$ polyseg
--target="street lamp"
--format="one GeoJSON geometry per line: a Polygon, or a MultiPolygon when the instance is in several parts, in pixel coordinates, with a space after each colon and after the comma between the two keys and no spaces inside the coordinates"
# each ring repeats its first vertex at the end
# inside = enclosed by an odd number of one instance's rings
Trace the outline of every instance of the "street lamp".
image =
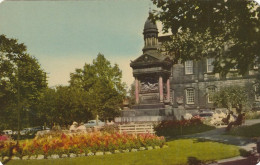
{"type": "Polygon", "coordinates": [[[17,95],[18,95],[17,98],[18,96],[17,102],[18,100],[17,108],[18,116],[17,114],[18,120],[18,129],[17,136],[18,134],[17,139],[17,143],[20,139],[20,128],[21,130],[20,125],[20,118],[21,104],[20,88],[20,80],[19,67],[19,63],[18,61],[17,68],[17,86],[18,84],[17,95]]]}

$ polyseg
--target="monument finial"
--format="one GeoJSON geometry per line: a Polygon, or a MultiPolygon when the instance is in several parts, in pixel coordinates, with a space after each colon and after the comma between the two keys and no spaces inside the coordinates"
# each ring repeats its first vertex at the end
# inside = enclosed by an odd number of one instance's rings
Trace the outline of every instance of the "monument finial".
{"type": "Polygon", "coordinates": [[[151,12],[151,2],[149,2],[149,15],[151,12]]]}

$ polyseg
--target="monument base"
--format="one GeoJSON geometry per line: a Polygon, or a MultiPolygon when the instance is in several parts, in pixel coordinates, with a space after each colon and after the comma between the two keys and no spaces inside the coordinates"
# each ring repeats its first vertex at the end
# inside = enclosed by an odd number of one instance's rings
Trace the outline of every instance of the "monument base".
{"type": "Polygon", "coordinates": [[[173,120],[173,117],[171,116],[133,116],[131,117],[117,117],[115,118],[115,122],[122,123],[137,122],[160,122],[166,120],[173,120]]]}
{"type": "Polygon", "coordinates": [[[145,104],[135,105],[130,109],[121,111],[121,117],[118,117],[114,120],[117,122],[159,122],[165,120],[173,120],[174,118],[174,112],[171,106],[163,104],[164,103],[159,103],[155,104],[145,104]]]}

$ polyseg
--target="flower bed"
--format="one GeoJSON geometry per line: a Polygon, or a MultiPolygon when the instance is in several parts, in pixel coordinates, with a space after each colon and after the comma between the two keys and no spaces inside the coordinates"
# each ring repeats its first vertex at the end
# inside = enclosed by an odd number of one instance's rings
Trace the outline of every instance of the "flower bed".
{"type": "Polygon", "coordinates": [[[6,135],[0,135],[0,143],[4,141],[10,140],[10,137],[6,135]]]}
{"type": "Polygon", "coordinates": [[[165,143],[164,137],[159,137],[154,135],[148,134],[133,135],[125,134],[113,133],[115,134],[104,133],[96,132],[98,133],[84,134],[60,134],[48,135],[18,144],[12,141],[4,141],[0,147],[0,157],[11,156],[15,156],[21,158],[24,156],[33,157],[37,158],[37,155],[41,155],[45,158],[51,157],[51,155],[57,155],[57,157],[70,157],[71,155],[75,156],[90,155],[94,153],[109,153],[122,152],[127,150],[130,151],[134,149],[138,149],[143,147],[147,148],[149,146],[153,147],[158,146],[162,147],[165,143]]]}

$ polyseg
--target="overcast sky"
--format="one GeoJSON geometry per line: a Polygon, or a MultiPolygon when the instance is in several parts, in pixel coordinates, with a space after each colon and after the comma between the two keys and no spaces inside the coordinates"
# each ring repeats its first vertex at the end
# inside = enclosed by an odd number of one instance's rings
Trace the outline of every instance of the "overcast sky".
{"type": "Polygon", "coordinates": [[[113,63],[118,63],[123,73],[123,81],[130,85],[133,81],[132,70],[129,65],[131,60],[135,59],[142,54],[143,42],[143,35],[142,35],[144,23],[148,16],[149,7],[152,3],[148,0],[86,0],[84,1],[5,1],[0,4],[0,34],[4,34],[9,38],[16,38],[27,45],[29,53],[37,58],[42,67],[48,74],[49,86],[62,85],[67,85],[70,73],[74,72],[75,68],[82,68],[85,63],[91,63],[100,51],[105,57],[113,63]]]}

